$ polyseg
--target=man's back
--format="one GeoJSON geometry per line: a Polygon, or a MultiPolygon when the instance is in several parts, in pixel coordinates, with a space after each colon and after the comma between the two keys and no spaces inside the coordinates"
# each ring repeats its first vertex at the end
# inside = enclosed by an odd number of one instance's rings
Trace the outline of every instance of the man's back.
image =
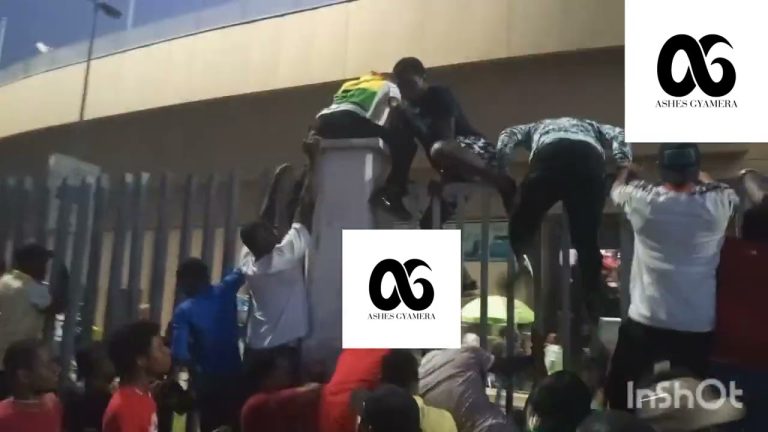
{"type": "Polygon", "coordinates": [[[0,359],[4,354],[9,344],[15,341],[28,338],[39,338],[43,329],[45,317],[41,310],[50,304],[51,299],[46,286],[35,281],[27,275],[18,271],[12,271],[7,273],[0,278],[0,359]]]}
{"type": "Polygon", "coordinates": [[[715,286],[715,274],[719,259],[720,250],[731,213],[738,200],[733,190],[725,185],[714,183],[696,186],[689,192],[675,192],[664,186],[635,181],[614,189],[612,195],[617,204],[623,206],[635,232],[635,245],[630,286],[632,300],[629,313],[631,318],[647,325],[682,331],[703,332],[711,331],[714,326],[715,286]],[[690,311],[684,315],[679,311],[690,311]]]}
{"type": "Polygon", "coordinates": [[[241,257],[241,267],[247,278],[248,288],[252,295],[255,315],[251,317],[248,332],[248,346],[254,349],[268,348],[291,342],[305,336],[308,327],[306,291],[304,277],[304,259],[311,240],[309,232],[305,226],[295,222],[292,227],[270,254],[255,261],[252,253],[244,246],[241,257]]]}
{"type": "Polygon", "coordinates": [[[0,431],[17,432],[57,432],[61,430],[62,416],[62,406],[58,399],[52,392],[35,401],[16,401],[12,397],[0,402],[0,431]]]}
{"type": "Polygon", "coordinates": [[[420,381],[419,391],[426,403],[434,407],[444,409],[452,414],[459,432],[482,432],[513,431],[514,427],[501,410],[491,402],[485,392],[485,384],[482,376],[490,368],[493,358],[491,354],[477,347],[466,347],[459,350],[445,350],[429,352],[424,358],[419,371],[420,381]]]}

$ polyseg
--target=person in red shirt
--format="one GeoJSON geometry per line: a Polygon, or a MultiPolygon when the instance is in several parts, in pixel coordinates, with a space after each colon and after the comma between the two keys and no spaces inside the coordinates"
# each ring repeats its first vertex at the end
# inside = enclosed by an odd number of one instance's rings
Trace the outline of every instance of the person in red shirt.
{"type": "Polygon", "coordinates": [[[3,360],[4,368],[12,396],[0,403],[0,431],[27,432],[62,432],[62,407],[57,397],[51,392],[56,389],[58,381],[59,367],[53,359],[49,350],[42,341],[35,339],[25,339],[11,344],[6,351],[3,360]]]}
{"type": "Polygon", "coordinates": [[[118,330],[111,338],[109,344],[109,354],[120,380],[120,387],[112,397],[103,418],[103,432],[158,432],[157,424],[156,405],[150,393],[150,388],[153,381],[167,373],[171,365],[170,351],[161,338],[159,324],[147,321],[140,321],[128,325],[118,330]]]}
{"type": "Polygon", "coordinates": [[[253,395],[245,404],[242,411],[241,420],[242,432],[279,431],[284,432],[317,432],[317,421],[316,417],[322,386],[316,383],[311,383],[300,387],[284,389],[272,392],[264,392],[253,395]]]}
{"type": "Polygon", "coordinates": [[[321,397],[319,408],[319,417],[318,428],[319,432],[355,432],[357,419],[349,404],[352,392],[361,388],[372,390],[379,384],[380,380],[382,359],[391,350],[383,349],[345,349],[340,355],[333,375],[329,383],[324,386],[321,397]]]}
{"type": "Polygon", "coordinates": [[[252,378],[259,382],[261,391],[248,399],[241,411],[241,432],[281,431],[279,432],[317,432],[317,411],[322,385],[314,383],[306,384],[300,387],[291,387],[294,383],[294,366],[291,360],[283,356],[260,356],[253,365],[252,378]]]}
{"type": "Polygon", "coordinates": [[[768,334],[764,330],[768,325],[768,319],[765,313],[765,306],[768,301],[768,196],[766,192],[765,182],[760,174],[752,170],[746,170],[741,173],[744,189],[753,206],[744,213],[741,228],[741,238],[727,237],[723,246],[718,271],[717,308],[713,362],[713,371],[716,378],[727,384],[731,381],[735,382],[737,388],[743,392],[743,399],[746,409],[746,416],[733,430],[760,431],[768,430],[768,411],[762,408],[768,406],[768,334]]]}

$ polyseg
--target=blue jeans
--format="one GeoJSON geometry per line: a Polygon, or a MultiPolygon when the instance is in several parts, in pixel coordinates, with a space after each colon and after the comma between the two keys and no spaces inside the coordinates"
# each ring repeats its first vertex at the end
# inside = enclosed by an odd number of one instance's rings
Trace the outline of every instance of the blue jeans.
{"type": "Polygon", "coordinates": [[[724,431],[764,432],[768,430],[768,393],[768,371],[755,371],[728,364],[714,362],[711,367],[712,376],[724,383],[728,389],[728,383],[732,381],[736,383],[736,388],[743,391],[742,399],[746,409],[746,417],[740,421],[721,428],[724,431]]]}

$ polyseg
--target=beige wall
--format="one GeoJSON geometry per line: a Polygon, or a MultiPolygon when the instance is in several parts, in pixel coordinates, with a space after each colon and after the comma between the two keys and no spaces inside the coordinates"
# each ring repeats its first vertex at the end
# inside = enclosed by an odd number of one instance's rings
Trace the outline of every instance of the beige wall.
{"type": "MultiPolygon", "coordinates": [[[[222,172],[236,169],[245,177],[253,178],[265,168],[286,161],[301,162],[300,142],[316,112],[326,104],[339,83],[335,82],[266,92],[248,94],[172,106],[91,120],[83,123],[52,127],[0,139],[0,172],[7,174],[42,173],[47,155],[53,152],[65,153],[102,166],[107,172],[146,171],[153,173],[168,171],[176,174],[222,172]]],[[[479,129],[493,139],[505,126],[553,116],[580,116],[620,125],[624,116],[623,71],[623,50],[618,47],[598,50],[500,60],[443,67],[430,72],[432,80],[452,87],[471,120],[479,129]]],[[[705,161],[720,175],[730,175],[743,165],[751,165],[768,172],[768,145],[703,145],[705,152],[712,155],[705,161]]],[[[428,176],[429,172],[420,154],[414,175],[428,176]]],[[[636,145],[636,152],[642,155],[653,155],[656,146],[636,145]]],[[[516,173],[525,170],[522,162],[516,173]]]]}
{"type": "MultiPolygon", "coordinates": [[[[408,55],[420,56],[430,67],[482,60],[619,45],[623,45],[623,1],[610,0],[360,0],[324,8],[193,35],[93,60],[86,113],[88,119],[188,102],[338,80],[373,70],[389,70],[398,58],[408,55]]],[[[77,121],[83,82],[84,65],[74,65],[38,75],[0,87],[0,137],[34,129],[77,121]]]]}

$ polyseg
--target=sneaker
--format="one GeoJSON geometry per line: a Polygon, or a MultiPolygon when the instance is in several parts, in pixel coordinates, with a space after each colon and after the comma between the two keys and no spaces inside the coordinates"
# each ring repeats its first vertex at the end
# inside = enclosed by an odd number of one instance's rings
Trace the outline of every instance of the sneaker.
{"type": "Polygon", "coordinates": [[[395,198],[391,197],[383,191],[376,191],[372,196],[369,202],[372,207],[380,209],[396,218],[400,221],[406,222],[412,220],[412,215],[404,205],[401,197],[395,198]]]}

